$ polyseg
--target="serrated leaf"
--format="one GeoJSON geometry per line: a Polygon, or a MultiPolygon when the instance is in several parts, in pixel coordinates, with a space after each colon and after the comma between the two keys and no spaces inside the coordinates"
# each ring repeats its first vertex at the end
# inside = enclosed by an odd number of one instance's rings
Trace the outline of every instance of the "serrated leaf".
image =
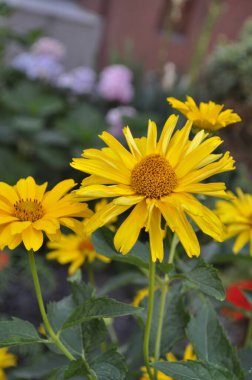
{"type": "Polygon", "coordinates": [[[12,371],[12,375],[17,379],[22,379],[20,380],[28,379],[32,380],[44,378],[47,378],[47,376],[51,371],[68,364],[69,361],[65,357],[56,355],[52,353],[43,353],[41,356],[27,365],[18,367],[12,371]]]}
{"type": "Polygon", "coordinates": [[[109,298],[103,297],[95,298],[88,300],[82,305],[78,306],[63,325],[62,330],[72,327],[85,321],[97,318],[111,318],[139,313],[141,310],[140,308],[136,308],[130,305],[109,298]]]}
{"type": "Polygon", "coordinates": [[[182,274],[181,277],[185,279],[187,284],[192,287],[201,291],[207,295],[215,298],[218,300],[223,301],[225,298],[225,290],[220,279],[219,279],[217,270],[213,266],[209,264],[204,263],[201,259],[194,268],[190,271],[182,274]]]}
{"type": "Polygon", "coordinates": [[[144,244],[138,241],[127,255],[123,255],[115,250],[113,239],[113,233],[109,230],[107,228],[103,228],[98,230],[92,234],[92,242],[95,248],[96,252],[97,252],[113,260],[130,264],[140,267],[148,268],[149,264],[149,248],[148,243],[144,244]]]}
{"type": "MultiPolygon", "coordinates": [[[[57,302],[53,302],[49,303],[47,307],[48,313],[48,317],[53,328],[56,333],[60,331],[64,323],[72,313],[75,309],[75,304],[73,300],[72,296],[68,296],[57,302]]],[[[70,330],[61,333],[60,338],[62,341],[72,353],[81,356],[83,351],[82,343],[80,326],[76,326],[70,330]]]]}
{"type": "Polygon", "coordinates": [[[224,368],[204,361],[179,361],[177,362],[157,362],[152,364],[153,367],[156,368],[163,373],[177,380],[239,380],[239,378],[235,377],[231,372],[224,368]]]}
{"type": "Polygon", "coordinates": [[[106,352],[95,358],[93,362],[90,363],[91,368],[95,371],[97,378],[97,380],[124,380],[127,369],[124,363],[123,357],[113,349],[111,350],[106,352]]]}
{"type": "Polygon", "coordinates": [[[0,321],[0,347],[8,347],[12,346],[28,344],[37,343],[44,343],[44,339],[40,338],[36,329],[30,322],[22,320],[14,317],[12,321],[0,321]]]}
{"type": "Polygon", "coordinates": [[[65,369],[64,376],[64,380],[66,380],[70,379],[74,376],[82,376],[82,379],[86,379],[86,377],[82,375],[86,375],[87,373],[86,365],[84,363],[82,359],[80,359],[78,360],[73,362],[65,369]]]}
{"type": "Polygon", "coordinates": [[[239,380],[244,380],[244,374],[241,368],[239,360],[235,351],[218,320],[216,313],[210,303],[205,303],[196,316],[192,317],[188,325],[187,335],[193,346],[198,359],[205,360],[209,362],[226,368],[232,373],[234,373],[239,380]]]}

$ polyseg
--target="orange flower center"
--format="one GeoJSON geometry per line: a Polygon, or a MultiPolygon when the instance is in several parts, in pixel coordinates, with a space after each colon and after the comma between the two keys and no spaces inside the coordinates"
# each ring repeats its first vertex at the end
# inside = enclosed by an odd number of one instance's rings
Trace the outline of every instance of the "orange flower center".
{"type": "Polygon", "coordinates": [[[89,251],[93,251],[94,249],[94,248],[90,240],[82,240],[79,245],[78,247],[80,251],[88,250],[89,251]]]}
{"type": "Polygon", "coordinates": [[[20,200],[14,204],[14,216],[18,218],[23,221],[29,221],[34,222],[40,219],[41,219],[44,214],[43,210],[42,205],[39,201],[30,199],[24,200],[22,199],[20,200]]]}
{"type": "Polygon", "coordinates": [[[177,185],[177,178],[175,173],[169,162],[162,156],[158,154],[151,154],[142,159],[140,162],[136,164],[132,171],[131,178],[131,185],[138,195],[145,195],[146,197],[158,199],[163,196],[170,194],[177,185]]]}

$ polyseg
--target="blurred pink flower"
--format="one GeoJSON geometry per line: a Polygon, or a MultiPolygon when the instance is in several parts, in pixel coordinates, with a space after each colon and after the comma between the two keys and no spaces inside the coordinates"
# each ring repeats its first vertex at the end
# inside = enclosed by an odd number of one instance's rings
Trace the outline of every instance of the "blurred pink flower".
{"type": "Polygon", "coordinates": [[[117,64],[119,65],[112,65],[107,67],[103,69],[100,75],[100,80],[97,88],[98,94],[108,101],[117,101],[123,103],[129,103],[133,99],[134,93],[134,89],[132,85],[133,74],[131,70],[125,66],[117,64]]]}
{"type": "Polygon", "coordinates": [[[88,67],[82,66],[84,67],[78,67],[70,71],[71,72],[61,74],[58,79],[57,82],[58,87],[63,88],[70,89],[73,93],[78,94],[88,94],[92,92],[94,88],[96,76],[96,74],[94,70],[88,67]]]}
{"type": "Polygon", "coordinates": [[[48,37],[43,37],[39,39],[31,46],[31,50],[33,54],[39,55],[48,56],[56,60],[62,60],[66,54],[66,50],[64,45],[59,41],[55,39],[48,37]]]}
{"type": "Polygon", "coordinates": [[[109,132],[115,136],[119,136],[122,135],[123,120],[123,116],[131,117],[135,116],[137,112],[135,108],[128,106],[121,106],[119,107],[113,108],[109,110],[106,116],[106,120],[110,126],[109,131],[109,132]]]}

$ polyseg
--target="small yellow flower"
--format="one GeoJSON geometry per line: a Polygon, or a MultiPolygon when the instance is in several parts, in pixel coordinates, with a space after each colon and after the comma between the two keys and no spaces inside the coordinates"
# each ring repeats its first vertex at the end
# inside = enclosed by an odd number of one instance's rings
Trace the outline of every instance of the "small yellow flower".
{"type": "Polygon", "coordinates": [[[226,226],[226,233],[224,236],[225,240],[236,236],[236,239],[233,248],[234,253],[237,254],[248,242],[250,245],[250,253],[252,256],[252,195],[244,193],[241,189],[237,188],[237,193],[238,197],[231,193],[230,194],[234,197],[229,201],[220,201],[216,202],[216,211],[218,215],[222,221],[226,226]]]}
{"type": "Polygon", "coordinates": [[[232,109],[228,109],[222,112],[224,105],[220,105],[210,101],[207,103],[201,102],[198,108],[193,98],[187,95],[187,99],[184,103],[172,97],[166,98],[171,105],[171,106],[181,112],[188,120],[192,121],[194,126],[199,127],[197,128],[213,131],[215,131],[242,120],[238,114],[234,113],[232,109]]]}
{"type": "Polygon", "coordinates": [[[81,188],[75,192],[83,201],[107,198],[113,198],[109,203],[87,220],[85,226],[86,232],[90,234],[111,221],[115,217],[132,209],[115,233],[114,242],[115,248],[123,254],[127,254],[135,244],[143,227],[149,233],[152,261],[162,260],[164,255],[163,244],[164,232],[162,228],[162,218],[172,231],[176,233],[189,257],[200,255],[200,246],[193,228],[186,215],[196,223],[202,231],[218,241],[222,240],[223,226],[218,217],[209,209],[201,204],[193,194],[202,194],[217,197],[226,197],[225,184],[220,182],[202,182],[216,174],[234,169],[234,161],[227,151],[224,155],[212,153],[222,142],[218,136],[207,138],[208,134],[201,130],[190,140],[191,122],[187,122],[183,128],[173,134],[178,118],[173,114],[165,124],[159,140],[157,140],[157,127],[153,120],[149,122],[147,137],[133,138],[130,130],[127,126],[123,131],[129,150],[125,147],[109,133],[103,132],[100,138],[106,143],[107,147],[100,149],[88,149],[83,152],[83,158],[75,158],[71,165],[76,169],[91,174],[83,180],[81,188]]]}
{"type": "Polygon", "coordinates": [[[76,185],[71,179],[60,182],[50,191],[46,192],[47,182],[42,185],[37,185],[32,177],[28,177],[25,179],[20,179],[15,186],[11,186],[3,182],[0,182],[0,246],[4,247],[8,246],[10,250],[16,248],[22,241],[27,249],[36,251],[43,245],[43,231],[50,240],[58,238],[60,231],[60,224],[74,230],[78,227],[80,222],[73,218],[80,217],[90,216],[92,213],[85,204],[76,203],[72,194],[65,194],[76,185]]]}
{"type": "MultiPolygon", "coordinates": [[[[194,353],[193,348],[191,344],[188,344],[185,348],[183,358],[184,361],[191,360],[197,360],[197,358],[195,354],[194,353]]],[[[175,380],[175,379],[159,371],[157,371],[157,380],[175,380]]],[[[177,358],[173,355],[174,354],[170,352],[166,354],[166,357],[167,361],[173,362],[177,361],[177,358]]],[[[147,372],[146,367],[142,367],[141,370],[143,372],[143,376],[139,379],[142,380],[149,380],[149,377],[147,372]]],[[[154,374],[154,370],[153,368],[153,372],[154,374]]]]}
{"type": "Polygon", "coordinates": [[[106,263],[110,262],[110,259],[104,256],[97,253],[94,248],[92,244],[90,236],[89,236],[84,233],[82,228],[79,232],[75,234],[61,235],[61,239],[54,241],[48,242],[48,247],[54,251],[47,254],[46,258],[50,260],[57,260],[61,264],[70,264],[68,271],[69,275],[73,275],[82,264],[86,262],[91,263],[96,259],[100,260],[106,263]]]}
{"type": "Polygon", "coordinates": [[[17,360],[16,356],[11,353],[9,353],[7,348],[0,348],[0,380],[7,380],[7,378],[5,374],[4,369],[14,366],[16,366],[17,360]]]}
{"type": "Polygon", "coordinates": [[[140,290],[139,290],[133,300],[132,305],[136,307],[138,307],[140,305],[144,298],[148,296],[149,290],[148,288],[144,288],[140,290]]]}

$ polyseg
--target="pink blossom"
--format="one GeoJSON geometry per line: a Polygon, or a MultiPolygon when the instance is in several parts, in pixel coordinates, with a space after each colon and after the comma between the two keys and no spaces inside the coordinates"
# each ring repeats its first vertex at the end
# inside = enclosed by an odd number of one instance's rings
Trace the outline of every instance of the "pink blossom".
{"type": "Polygon", "coordinates": [[[100,76],[100,80],[97,88],[98,94],[108,101],[117,101],[123,103],[129,103],[133,99],[134,93],[134,89],[132,83],[133,75],[131,70],[123,65],[112,65],[107,67],[101,72],[100,76]]]}
{"type": "Polygon", "coordinates": [[[43,37],[39,39],[31,46],[31,49],[32,53],[37,55],[48,56],[56,60],[62,60],[66,54],[66,50],[64,45],[59,41],[55,39],[48,37],[43,37]]]}

